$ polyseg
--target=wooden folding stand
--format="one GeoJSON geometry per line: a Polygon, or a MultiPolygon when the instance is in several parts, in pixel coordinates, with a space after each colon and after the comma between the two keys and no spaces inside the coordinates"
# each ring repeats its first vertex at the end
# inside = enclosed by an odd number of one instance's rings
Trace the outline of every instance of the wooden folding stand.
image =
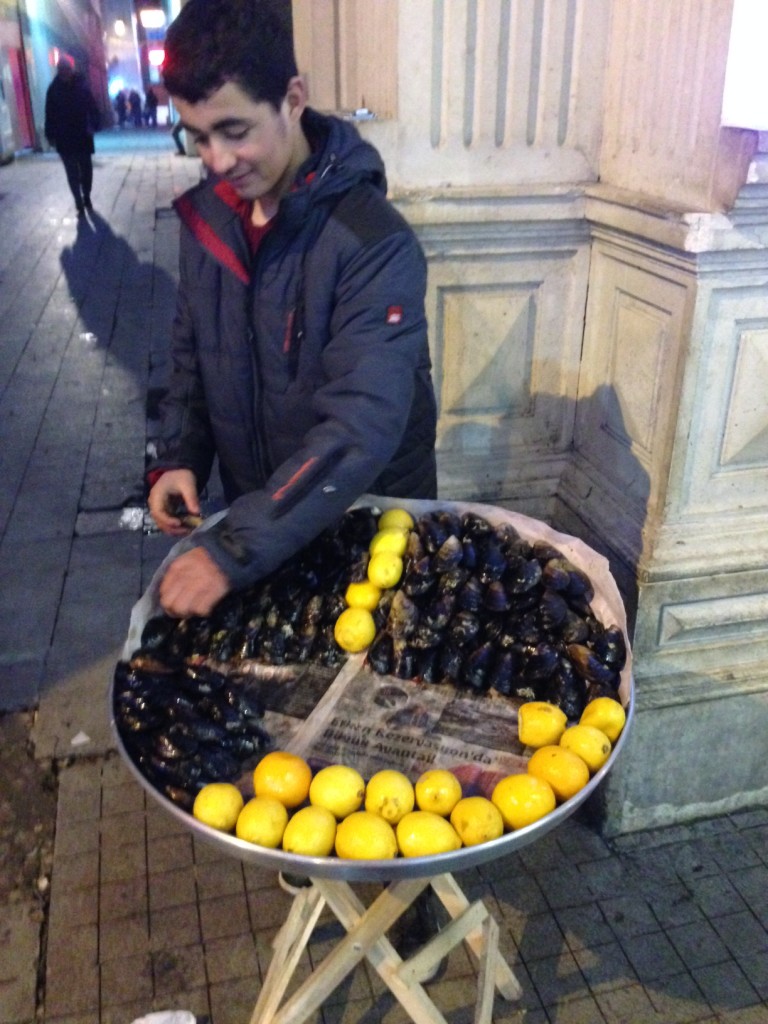
{"type": "Polygon", "coordinates": [[[471,905],[451,874],[405,880],[389,884],[366,910],[347,882],[316,878],[296,895],[287,918],[275,939],[273,957],[249,1024],[302,1024],[365,957],[416,1024],[447,1024],[421,983],[438,962],[464,940],[480,966],[474,1024],[490,1024],[495,989],[507,1000],[518,1000],[523,993],[517,979],[499,952],[497,923],[480,900],[471,905]],[[402,960],[384,934],[427,886],[431,885],[452,921],[406,962],[402,960]],[[281,1008],[280,1003],[320,915],[327,904],[348,933],[281,1008]]]}

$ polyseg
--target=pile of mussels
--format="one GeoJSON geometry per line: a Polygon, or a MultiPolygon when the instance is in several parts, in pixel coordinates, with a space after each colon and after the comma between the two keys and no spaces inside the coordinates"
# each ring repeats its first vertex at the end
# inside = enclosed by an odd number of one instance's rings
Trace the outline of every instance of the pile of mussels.
{"type": "Polygon", "coordinates": [[[420,517],[411,531],[399,590],[383,595],[377,613],[384,621],[369,649],[368,661],[376,672],[433,683],[449,682],[476,692],[494,691],[500,695],[549,701],[561,707],[571,720],[579,717],[587,701],[603,695],[618,699],[619,678],[627,656],[623,632],[618,625],[601,623],[590,608],[594,593],[590,579],[549,543],[525,541],[510,524],[494,526],[477,514],[440,511],[420,517]]]}
{"type": "MultiPolygon", "coordinates": [[[[590,609],[594,590],[588,577],[547,542],[526,542],[509,523],[496,526],[477,514],[440,510],[419,517],[410,533],[399,587],[383,593],[374,615],[378,632],[368,651],[368,664],[379,673],[431,683],[451,683],[470,692],[549,701],[561,707],[570,719],[578,718],[587,702],[597,696],[618,697],[620,674],[626,659],[624,636],[618,625],[601,623],[590,609]]],[[[271,741],[262,724],[263,704],[259,689],[267,673],[255,671],[260,666],[290,666],[309,662],[335,668],[346,658],[333,637],[334,622],[345,606],[344,594],[349,583],[366,579],[369,543],[377,529],[378,511],[366,508],[348,511],[339,522],[258,584],[226,596],[209,617],[178,620],[160,614],[145,625],[139,650],[115,668],[114,719],[129,756],[154,786],[179,805],[190,808],[195,792],[207,782],[234,779],[259,758],[271,741]]]]}
{"type": "Polygon", "coordinates": [[[260,688],[269,682],[270,672],[262,669],[312,662],[336,669],[346,657],[333,636],[334,623],[345,606],[344,595],[348,583],[366,572],[369,544],[377,528],[377,515],[369,508],[349,511],[334,528],[324,531],[312,543],[258,584],[226,596],[209,616],[178,620],[162,614],[151,619],[144,626],[140,646],[128,661],[119,661],[114,674],[113,707],[115,726],[132,761],[157,790],[185,809],[191,809],[196,791],[208,782],[234,780],[260,757],[271,741],[262,723],[264,706],[260,688]]]}

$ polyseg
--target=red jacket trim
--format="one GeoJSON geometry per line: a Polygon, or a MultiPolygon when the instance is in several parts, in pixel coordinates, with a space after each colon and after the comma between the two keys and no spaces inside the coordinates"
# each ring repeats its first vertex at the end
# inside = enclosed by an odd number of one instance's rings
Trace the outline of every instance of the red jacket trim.
{"type": "Polygon", "coordinates": [[[223,265],[237,276],[246,286],[250,281],[250,276],[247,269],[232,249],[223,242],[195,208],[189,198],[182,196],[177,202],[177,209],[185,222],[201,245],[205,248],[223,265]]]}
{"type": "Polygon", "coordinates": [[[272,496],[272,500],[276,501],[281,500],[290,489],[313,464],[318,461],[316,456],[306,461],[289,479],[286,483],[279,488],[272,496]]]}

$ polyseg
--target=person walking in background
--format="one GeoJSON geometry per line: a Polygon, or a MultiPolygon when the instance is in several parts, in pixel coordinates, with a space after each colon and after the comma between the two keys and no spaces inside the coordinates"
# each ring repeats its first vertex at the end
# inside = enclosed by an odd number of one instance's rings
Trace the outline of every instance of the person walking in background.
{"type": "Polygon", "coordinates": [[[143,123],[141,96],[136,89],[132,89],[129,94],[129,98],[130,114],[134,127],[141,128],[143,123]]]}
{"type": "Polygon", "coordinates": [[[46,92],[44,133],[49,142],[58,152],[63,162],[69,187],[74,198],[78,215],[83,216],[85,211],[92,209],[91,194],[93,175],[92,155],[95,150],[93,135],[99,127],[100,118],[96,102],[82,75],[78,74],[69,60],[62,58],[57,64],[57,73],[46,92]]]}
{"type": "Polygon", "coordinates": [[[116,95],[114,103],[115,109],[118,119],[118,124],[121,129],[125,127],[127,120],[128,112],[126,96],[124,91],[120,90],[116,95]]]}
{"type": "Polygon", "coordinates": [[[157,117],[158,99],[153,89],[150,85],[146,90],[145,97],[144,117],[147,127],[157,127],[157,117]]]}

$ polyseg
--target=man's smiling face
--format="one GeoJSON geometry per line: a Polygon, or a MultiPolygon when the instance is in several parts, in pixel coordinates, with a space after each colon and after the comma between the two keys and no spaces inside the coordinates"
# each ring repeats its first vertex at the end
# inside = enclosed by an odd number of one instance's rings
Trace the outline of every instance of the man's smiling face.
{"type": "Polygon", "coordinates": [[[277,111],[271,103],[254,101],[240,86],[232,82],[226,83],[204,100],[194,104],[177,97],[173,99],[182,123],[190,135],[205,166],[214,173],[228,181],[242,198],[261,201],[262,207],[275,207],[280,198],[290,187],[297,170],[308,154],[309,149],[301,127],[301,115],[306,105],[305,91],[301,78],[293,78],[289,83],[287,93],[277,111]]]}

